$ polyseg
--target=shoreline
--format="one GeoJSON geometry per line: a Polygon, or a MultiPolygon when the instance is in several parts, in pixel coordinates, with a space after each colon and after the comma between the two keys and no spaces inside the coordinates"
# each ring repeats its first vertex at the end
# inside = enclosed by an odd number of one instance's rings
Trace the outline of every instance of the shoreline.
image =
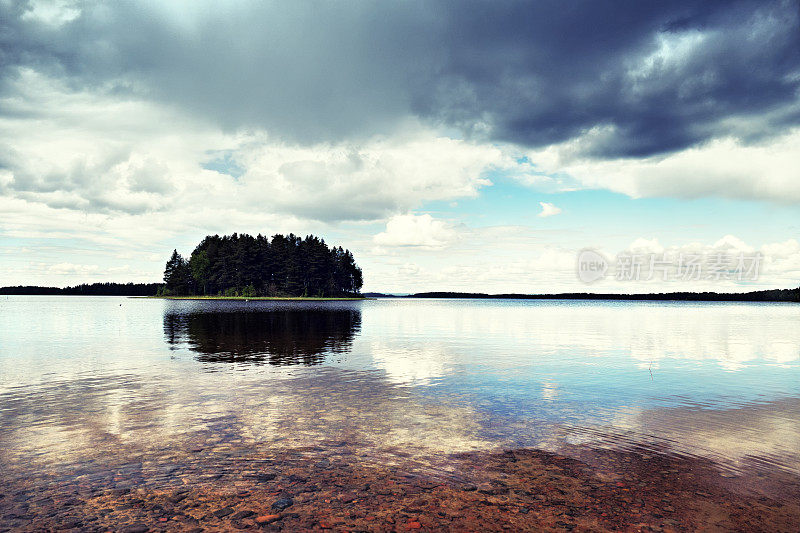
{"type": "Polygon", "coordinates": [[[800,288],[793,289],[777,289],[732,293],[716,292],[677,292],[655,293],[559,293],[537,294],[505,293],[495,294],[445,291],[426,292],[398,295],[383,293],[365,292],[366,296],[378,298],[397,299],[413,298],[420,299],[461,299],[484,300],[557,300],[592,301],[631,301],[698,302],[767,303],[800,303],[800,288]]]}
{"type": "Polygon", "coordinates": [[[203,450],[187,450],[182,460],[130,462],[95,474],[78,467],[82,474],[59,480],[50,478],[6,480],[0,496],[0,530],[63,530],[144,532],[149,531],[376,531],[682,531],[794,531],[800,520],[800,475],[782,472],[736,476],[721,471],[709,460],[654,453],[650,450],[624,451],[579,447],[567,456],[534,449],[459,453],[449,456],[447,473],[407,464],[376,463],[338,446],[233,454],[204,454],[203,450]]]}
{"type": "Polygon", "coordinates": [[[26,286],[0,287],[0,295],[11,296],[38,295],[111,296],[172,299],[267,300],[310,301],[380,299],[454,299],[477,300],[537,300],[594,301],[693,302],[764,303],[800,303],[800,287],[791,289],[772,289],[743,292],[685,292],[645,293],[598,293],[584,292],[536,294],[506,293],[493,294],[476,292],[439,291],[404,294],[393,294],[367,291],[356,297],[302,297],[296,296],[280,297],[178,296],[159,296],[155,295],[157,284],[147,284],[149,292],[141,292],[146,289],[135,291],[133,286],[117,284],[113,291],[105,287],[87,286],[86,290],[78,290],[82,286],[62,288],[26,286]]]}

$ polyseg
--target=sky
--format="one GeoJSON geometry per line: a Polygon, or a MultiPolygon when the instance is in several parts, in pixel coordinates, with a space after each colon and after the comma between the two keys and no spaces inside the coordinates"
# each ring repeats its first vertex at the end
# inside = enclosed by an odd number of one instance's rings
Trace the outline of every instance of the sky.
{"type": "Polygon", "coordinates": [[[158,282],[173,248],[187,256],[206,234],[314,234],[351,250],[364,271],[364,290],[403,293],[433,290],[500,292],[743,290],[800,286],[800,3],[793,1],[443,1],[142,1],[0,0],[0,285],[66,285],[102,281],[158,282]],[[593,250],[608,268],[590,284],[580,272],[583,250],[593,250]],[[699,257],[704,268],[697,276],[680,269],[688,258],[699,257]],[[668,273],[648,269],[658,261],[674,266],[668,273]]]}

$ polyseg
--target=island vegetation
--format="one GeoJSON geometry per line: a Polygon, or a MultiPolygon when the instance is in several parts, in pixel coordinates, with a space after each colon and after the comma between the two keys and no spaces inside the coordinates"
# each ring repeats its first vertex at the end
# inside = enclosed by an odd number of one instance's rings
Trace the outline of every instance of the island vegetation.
{"type": "Polygon", "coordinates": [[[363,284],[362,271],[356,264],[352,253],[340,246],[329,248],[323,240],[312,235],[301,238],[293,234],[286,235],[276,234],[272,238],[235,233],[227,236],[209,235],[201,241],[187,260],[175,250],[166,265],[163,286],[158,292],[158,296],[283,297],[307,297],[318,298],[357,297],[363,284]]]}

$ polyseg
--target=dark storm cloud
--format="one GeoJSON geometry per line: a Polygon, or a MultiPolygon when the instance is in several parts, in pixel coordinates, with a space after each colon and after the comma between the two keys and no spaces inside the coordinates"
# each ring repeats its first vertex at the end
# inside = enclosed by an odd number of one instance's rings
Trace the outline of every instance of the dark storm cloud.
{"type": "Polygon", "coordinates": [[[547,2],[535,4],[473,4],[471,9],[453,9],[449,28],[448,55],[436,90],[418,95],[416,102],[419,113],[470,128],[482,117],[491,125],[493,138],[537,146],[568,140],[594,127],[612,126],[615,132],[590,148],[602,156],[645,155],[683,148],[714,136],[730,133],[720,122],[731,117],[776,112],[773,121],[751,135],[774,133],[776,126],[797,125],[798,91],[800,84],[800,33],[797,2],[701,2],[547,2]],[[663,43],[689,43],[694,39],[699,43],[683,51],[678,44],[678,58],[652,56],[663,43]]]}
{"type": "Polygon", "coordinates": [[[487,2],[231,3],[187,3],[183,12],[171,3],[134,3],[86,4],[78,18],[59,26],[38,21],[22,3],[0,4],[0,73],[12,78],[19,67],[28,67],[67,79],[74,85],[156,99],[209,118],[230,129],[245,127],[265,128],[277,136],[303,142],[337,140],[393,131],[398,121],[410,115],[458,129],[469,135],[537,147],[572,139],[596,127],[606,133],[582,148],[598,156],[645,155],[678,150],[721,135],[737,135],[752,141],[800,125],[798,98],[800,87],[800,34],[797,1],[698,1],[653,2],[615,0],[608,2],[487,2]]]}

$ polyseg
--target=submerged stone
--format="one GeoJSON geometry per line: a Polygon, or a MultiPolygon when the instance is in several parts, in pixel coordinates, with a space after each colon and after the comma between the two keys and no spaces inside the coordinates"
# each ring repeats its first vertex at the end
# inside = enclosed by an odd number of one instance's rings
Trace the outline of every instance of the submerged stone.
{"type": "Polygon", "coordinates": [[[281,511],[293,505],[295,501],[289,497],[282,497],[277,500],[272,504],[271,508],[274,510],[281,511]]]}

